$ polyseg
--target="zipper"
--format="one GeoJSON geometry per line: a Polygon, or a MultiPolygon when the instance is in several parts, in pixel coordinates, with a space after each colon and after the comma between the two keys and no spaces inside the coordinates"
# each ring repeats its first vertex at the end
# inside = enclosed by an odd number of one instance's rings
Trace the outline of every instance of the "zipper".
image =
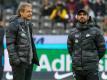
{"type": "Polygon", "coordinates": [[[83,68],[82,62],[83,64],[82,59],[82,44],[81,46],[82,40],[82,32],[80,32],[80,40],[81,44],[80,42],[80,47],[81,59],[81,67],[83,68]]]}
{"type": "Polygon", "coordinates": [[[32,44],[31,40],[31,36],[32,37],[30,33],[29,25],[28,24],[26,20],[25,22],[26,33],[28,36],[28,40],[30,48],[30,51],[28,55],[28,60],[31,65],[33,57],[33,56],[32,52],[33,54],[32,47],[31,42],[32,44]]]}

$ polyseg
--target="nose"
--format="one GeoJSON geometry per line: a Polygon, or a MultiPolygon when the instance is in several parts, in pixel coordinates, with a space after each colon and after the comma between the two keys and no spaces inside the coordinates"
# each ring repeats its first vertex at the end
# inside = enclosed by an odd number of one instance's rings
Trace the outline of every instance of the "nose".
{"type": "Polygon", "coordinates": [[[32,12],[31,12],[28,14],[32,15],[32,12]]]}
{"type": "Polygon", "coordinates": [[[84,17],[84,14],[81,14],[81,17],[84,17]]]}

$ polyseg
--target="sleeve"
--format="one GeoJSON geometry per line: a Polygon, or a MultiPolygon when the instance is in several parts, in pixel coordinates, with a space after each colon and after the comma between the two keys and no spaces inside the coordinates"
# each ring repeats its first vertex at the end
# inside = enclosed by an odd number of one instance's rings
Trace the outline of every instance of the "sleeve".
{"type": "Polygon", "coordinates": [[[68,19],[69,17],[67,12],[66,9],[63,9],[61,14],[60,15],[61,18],[64,19],[68,19]]]}
{"type": "Polygon", "coordinates": [[[32,61],[33,63],[38,65],[39,67],[39,62],[37,54],[36,48],[33,38],[30,40],[32,40],[32,44],[33,52],[33,57],[32,61]]]}
{"type": "Polygon", "coordinates": [[[51,12],[50,19],[52,20],[56,17],[57,9],[53,9],[52,14],[51,12]]]}
{"type": "Polygon", "coordinates": [[[105,40],[103,36],[103,35],[99,29],[98,29],[95,39],[97,48],[99,59],[100,59],[105,55],[106,49],[105,44],[105,40]]]}
{"type": "Polygon", "coordinates": [[[68,52],[70,55],[71,56],[72,56],[73,48],[73,40],[70,35],[68,35],[67,44],[68,52]]]}
{"type": "Polygon", "coordinates": [[[33,57],[32,61],[33,63],[38,65],[39,67],[39,59],[38,59],[36,47],[34,41],[32,33],[32,28],[33,24],[29,25],[31,26],[30,29],[31,39],[32,49],[33,53],[33,57]]]}
{"type": "Polygon", "coordinates": [[[17,28],[15,24],[14,23],[10,23],[10,24],[6,30],[6,43],[9,56],[10,64],[17,64],[15,65],[19,64],[20,60],[17,53],[16,46],[17,32],[17,28]]]}
{"type": "Polygon", "coordinates": [[[3,43],[4,35],[4,28],[2,27],[0,27],[0,55],[1,57],[4,53],[4,47],[3,43]]]}

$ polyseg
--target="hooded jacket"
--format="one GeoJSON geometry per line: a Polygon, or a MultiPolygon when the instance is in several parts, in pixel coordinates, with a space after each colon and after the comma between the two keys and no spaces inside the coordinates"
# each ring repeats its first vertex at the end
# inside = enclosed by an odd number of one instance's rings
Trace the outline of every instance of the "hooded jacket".
{"type": "Polygon", "coordinates": [[[8,29],[7,27],[6,36],[6,40],[7,48],[9,55],[10,64],[13,65],[19,65],[21,62],[26,64],[30,64],[30,59],[31,55],[30,54],[34,55],[33,56],[32,62],[38,65],[39,65],[39,63],[37,55],[35,46],[32,36],[32,26],[33,26],[30,21],[26,21],[21,18],[17,16],[14,16],[10,19],[9,24],[10,22],[8,29]],[[32,49],[32,53],[30,53],[30,49],[32,49]],[[29,28],[29,32],[28,33],[27,28],[29,28]],[[30,37],[28,36],[29,34],[30,36],[30,37]]]}
{"type": "Polygon", "coordinates": [[[100,59],[104,56],[106,48],[105,50],[105,41],[103,35],[101,33],[100,29],[96,27],[94,26],[96,25],[90,24],[81,24],[77,22],[75,25],[76,26],[72,28],[70,34],[69,33],[67,42],[68,50],[68,51],[72,58],[73,69],[76,70],[83,70],[83,69],[85,70],[94,68],[98,68],[98,63],[100,59]]]}

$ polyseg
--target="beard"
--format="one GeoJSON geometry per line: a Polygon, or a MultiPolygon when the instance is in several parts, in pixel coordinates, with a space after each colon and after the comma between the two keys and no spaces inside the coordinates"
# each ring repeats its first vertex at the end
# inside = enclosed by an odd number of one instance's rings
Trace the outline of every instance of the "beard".
{"type": "Polygon", "coordinates": [[[83,18],[79,19],[81,20],[77,20],[81,23],[84,24],[88,21],[83,18]]]}

